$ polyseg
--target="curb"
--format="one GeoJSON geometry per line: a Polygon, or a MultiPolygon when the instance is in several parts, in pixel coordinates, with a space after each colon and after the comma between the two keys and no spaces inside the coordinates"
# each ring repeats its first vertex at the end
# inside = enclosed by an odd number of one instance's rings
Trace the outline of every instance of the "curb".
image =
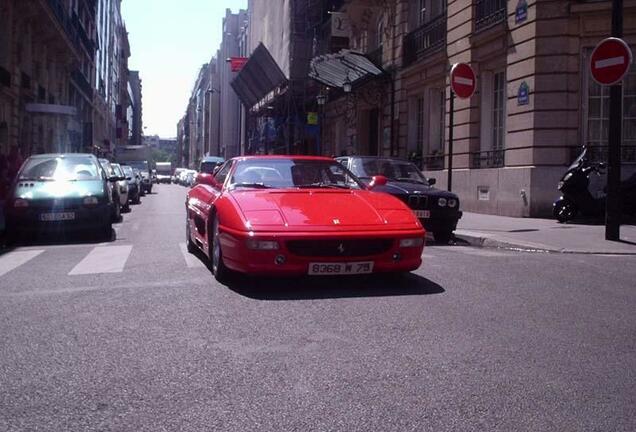
{"type": "Polygon", "coordinates": [[[586,255],[617,255],[632,256],[636,255],[636,250],[631,252],[604,250],[576,250],[564,248],[555,248],[547,245],[516,241],[502,240],[487,236],[480,233],[465,231],[455,232],[456,238],[465,242],[474,247],[493,248],[504,249],[528,252],[545,253],[577,254],[586,255]]]}

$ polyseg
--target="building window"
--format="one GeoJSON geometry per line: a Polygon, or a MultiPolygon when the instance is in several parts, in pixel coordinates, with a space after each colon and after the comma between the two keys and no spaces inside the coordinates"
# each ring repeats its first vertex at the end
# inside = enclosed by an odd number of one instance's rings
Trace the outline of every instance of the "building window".
{"type": "Polygon", "coordinates": [[[481,120],[480,135],[481,147],[480,151],[471,154],[471,167],[476,168],[483,168],[502,167],[504,163],[505,137],[506,131],[506,77],[504,71],[481,71],[482,80],[481,91],[481,120]]]}
{"type": "MultiPolygon", "coordinates": [[[[582,63],[583,89],[584,87],[582,118],[583,131],[581,140],[583,144],[588,146],[588,158],[595,161],[606,161],[609,133],[609,87],[601,86],[594,81],[589,72],[589,62],[592,51],[591,47],[585,50],[582,63]]],[[[636,163],[636,65],[632,64],[628,73],[624,79],[622,87],[623,93],[623,117],[621,157],[623,163],[636,163]]],[[[572,157],[578,156],[578,148],[572,157]]]]}
{"type": "Polygon", "coordinates": [[[503,150],[505,145],[505,106],[506,102],[505,93],[506,82],[505,77],[505,73],[502,71],[494,74],[493,98],[492,125],[493,130],[492,135],[492,150],[503,150]]]}
{"type": "Polygon", "coordinates": [[[429,22],[438,17],[444,13],[446,9],[446,0],[417,0],[417,14],[418,26],[423,25],[429,22]]]}
{"type": "Polygon", "coordinates": [[[423,96],[421,96],[416,99],[416,141],[417,149],[425,153],[425,141],[424,143],[425,127],[424,123],[425,121],[425,100],[423,96]]]}

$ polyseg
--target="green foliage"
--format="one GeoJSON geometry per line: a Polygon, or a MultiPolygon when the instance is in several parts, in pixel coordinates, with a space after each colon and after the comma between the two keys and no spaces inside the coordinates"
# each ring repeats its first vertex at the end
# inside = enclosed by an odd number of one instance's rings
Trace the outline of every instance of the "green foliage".
{"type": "Polygon", "coordinates": [[[176,161],[176,155],[172,153],[167,152],[163,150],[153,148],[151,151],[151,155],[154,162],[171,162],[174,164],[176,161]]]}

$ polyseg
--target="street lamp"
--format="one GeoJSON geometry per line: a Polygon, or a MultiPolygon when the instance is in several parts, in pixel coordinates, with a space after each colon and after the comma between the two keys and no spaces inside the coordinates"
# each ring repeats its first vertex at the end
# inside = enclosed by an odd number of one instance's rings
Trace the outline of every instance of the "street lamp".
{"type": "Polygon", "coordinates": [[[349,77],[349,73],[347,71],[347,74],[343,83],[343,91],[346,93],[350,93],[352,88],[352,84],[349,77]]]}

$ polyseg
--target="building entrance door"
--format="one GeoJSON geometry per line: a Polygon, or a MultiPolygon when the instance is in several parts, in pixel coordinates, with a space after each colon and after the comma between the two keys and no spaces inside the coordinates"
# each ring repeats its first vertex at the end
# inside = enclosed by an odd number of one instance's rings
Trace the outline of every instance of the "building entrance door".
{"type": "Polygon", "coordinates": [[[377,108],[369,111],[368,128],[368,154],[375,156],[379,155],[379,131],[378,133],[379,125],[379,111],[377,108]]]}

